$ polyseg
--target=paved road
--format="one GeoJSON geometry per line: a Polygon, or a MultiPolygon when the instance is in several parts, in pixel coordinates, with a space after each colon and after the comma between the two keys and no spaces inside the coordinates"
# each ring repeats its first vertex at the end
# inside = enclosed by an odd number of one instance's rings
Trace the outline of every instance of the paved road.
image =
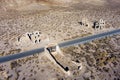
{"type": "MultiPolygon", "coordinates": [[[[116,29],[118,30],[115,30],[107,32],[94,35],[81,38],[75,39],[68,41],[63,42],[58,44],[61,48],[64,47],[62,48],[71,46],[76,45],[86,43],[91,41],[97,39],[103,38],[107,36],[111,36],[116,34],[120,34],[120,29],[116,29]]],[[[38,48],[40,49],[35,49],[33,50],[20,53],[15,54],[2,57],[0,57],[0,63],[1,63],[13,60],[28,56],[35,54],[40,53],[44,51],[44,48],[38,48]]]]}
{"type": "Polygon", "coordinates": [[[120,29],[116,29],[118,30],[113,30],[111,31],[98,34],[90,36],[85,37],[72,40],[63,42],[64,43],[57,44],[61,47],[67,47],[75,45],[81,44],[92,41],[93,40],[103,38],[107,36],[111,36],[116,34],[120,34],[120,29]]]}
{"type": "Polygon", "coordinates": [[[36,54],[40,53],[44,51],[44,48],[38,48],[40,49],[36,49],[24,52],[15,54],[2,57],[0,57],[0,63],[1,63],[13,60],[17,59],[28,56],[35,54],[36,54]]]}

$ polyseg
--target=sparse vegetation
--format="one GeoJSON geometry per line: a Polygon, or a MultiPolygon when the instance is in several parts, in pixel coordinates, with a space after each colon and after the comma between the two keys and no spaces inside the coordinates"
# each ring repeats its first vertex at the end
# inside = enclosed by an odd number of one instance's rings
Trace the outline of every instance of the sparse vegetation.
{"type": "MultiPolygon", "coordinates": [[[[12,0],[9,4],[9,0],[1,0],[0,3],[0,56],[10,55],[18,53],[22,51],[22,49],[17,49],[15,45],[14,47],[14,41],[15,43],[17,37],[27,32],[37,31],[41,31],[41,32],[46,34],[49,35],[51,42],[61,42],[67,40],[90,35],[95,34],[98,32],[101,32],[106,31],[113,28],[119,28],[120,22],[120,1],[118,0],[84,0],[86,1],[78,0],[59,0],[24,0],[28,2],[25,2],[22,0],[18,3],[17,0],[12,0]],[[78,22],[81,22],[83,18],[87,18],[89,22],[94,23],[95,21],[99,21],[101,18],[105,20],[106,24],[105,28],[99,31],[93,30],[91,25],[88,29],[88,27],[81,26],[78,22]],[[42,1],[42,5],[41,6],[41,1],[42,1]]],[[[20,79],[27,80],[33,79],[35,78],[32,78],[37,76],[45,80],[55,77],[56,80],[75,80],[102,80],[106,79],[111,80],[115,80],[119,79],[119,75],[118,73],[120,72],[119,68],[120,62],[119,57],[120,47],[119,42],[120,44],[120,39],[119,41],[120,36],[115,36],[111,37],[93,41],[90,43],[88,43],[81,45],[71,47],[62,49],[63,53],[64,51],[65,56],[70,55],[69,57],[74,61],[78,62],[82,61],[83,65],[83,70],[77,72],[77,71],[73,73],[73,76],[66,76],[53,68],[53,64],[49,62],[49,60],[45,58],[40,58],[42,59],[38,60],[38,55],[34,55],[14,61],[0,64],[0,79],[5,80],[9,76],[11,77],[7,80],[16,80],[14,79],[22,80],[20,79]],[[85,74],[90,76],[84,77],[83,77],[85,74]],[[17,78],[13,78],[17,75],[17,78]],[[57,74],[60,76],[55,76],[57,74]]],[[[89,25],[84,25],[87,26],[89,25]]]]}

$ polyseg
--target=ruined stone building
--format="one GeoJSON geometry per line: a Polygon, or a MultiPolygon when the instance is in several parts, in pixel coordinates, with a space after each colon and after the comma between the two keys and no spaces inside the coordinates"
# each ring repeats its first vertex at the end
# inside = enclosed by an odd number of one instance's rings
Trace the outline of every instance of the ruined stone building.
{"type": "Polygon", "coordinates": [[[49,44],[45,47],[44,51],[45,50],[44,56],[45,55],[53,64],[55,68],[56,66],[56,70],[61,70],[59,71],[65,74],[65,75],[69,76],[74,75],[71,73],[77,72],[81,72],[82,66],[83,68],[82,62],[77,62],[73,61],[69,58],[64,55],[59,46],[57,43],[52,43],[54,44],[49,44]]]}
{"type": "Polygon", "coordinates": [[[90,24],[87,18],[83,18],[82,21],[83,22],[80,22],[83,27],[90,27],[90,24]]]}
{"type": "Polygon", "coordinates": [[[28,32],[24,34],[19,37],[18,38],[16,42],[15,41],[15,45],[26,50],[27,49],[31,49],[38,48],[44,46],[49,43],[49,37],[47,35],[43,34],[39,31],[36,31],[32,32],[28,32]]]}
{"type": "Polygon", "coordinates": [[[105,28],[105,21],[102,19],[98,20],[100,21],[95,21],[93,25],[93,28],[96,29],[101,29],[105,28]]]}

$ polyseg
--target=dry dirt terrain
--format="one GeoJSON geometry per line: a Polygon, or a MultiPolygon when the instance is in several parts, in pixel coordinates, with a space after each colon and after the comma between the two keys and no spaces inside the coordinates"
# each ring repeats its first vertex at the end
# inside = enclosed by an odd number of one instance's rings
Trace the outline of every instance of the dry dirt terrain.
{"type": "MultiPolygon", "coordinates": [[[[15,43],[19,37],[28,32],[40,31],[41,33],[46,35],[49,37],[50,43],[57,43],[77,38],[91,35],[96,34],[101,32],[105,32],[111,30],[120,28],[120,1],[118,0],[63,0],[0,0],[0,57],[17,53],[36,48],[36,45],[38,49],[42,43],[37,43],[33,45],[25,46],[28,45],[28,40],[23,40],[25,41],[24,45],[22,44],[24,47],[17,46],[15,43]],[[94,22],[99,20],[101,19],[105,20],[106,23],[104,28],[97,30],[92,27],[94,22]],[[79,22],[84,21],[82,20],[87,20],[87,23],[91,25],[89,27],[83,26],[81,26],[79,22]]],[[[23,58],[16,60],[3,63],[0,63],[0,80],[120,80],[120,35],[115,35],[111,37],[107,37],[99,40],[92,41],[92,42],[80,45],[76,45],[71,47],[63,48],[61,50],[65,58],[61,60],[63,61],[63,63],[68,65],[69,66],[71,65],[67,64],[67,60],[69,61],[78,62],[82,63],[82,67],[80,70],[76,70],[72,65],[71,68],[74,71],[69,75],[65,74],[60,68],[51,62],[49,58],[48,59],[44,53],[46,52],[44,52],[40,54],[33,55],[23,58]]],[[[58,57],[59,61],[60,57],[58,57]]]]}

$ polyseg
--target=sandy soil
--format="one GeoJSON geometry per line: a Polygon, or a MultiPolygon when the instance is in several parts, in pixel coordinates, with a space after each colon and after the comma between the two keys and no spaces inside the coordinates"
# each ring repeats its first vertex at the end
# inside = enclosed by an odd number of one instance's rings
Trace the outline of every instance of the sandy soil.
{"type": "MultiPolygon", "coordinates": [[[[21,2],[17,2],[17,0],[13,0],[10,2],[6,0],[5,1],[1,0],[0,7],[0,56],[10,55],[11,54],[15,54],[19,52],[26,51],[21,48],[17,48],[14,44],[18,37],[26,33],[27,32],[37,31],[41,31],[43,34],[47,34],[50,38],[50,42],[54,42],[58,43],[63,41],[68,40],[75,38],[91,35],[96,33],[110,30],[119,28],[120,22],[120,1],[116,0],[85,0],[87,1],[77,0],[73,1],[73,0],[68,1],[66,0],[61,0],[58,2],[57,0],[51,1],[53,0],[35,0],[37,1],[31,0],[21,0],[21,2]],[[94,30],[92,26],[88,27],[81,26],[79,23],[83,18],[87,18],[89,22],[88,23],[90,24],[102,18],[102,19],[106,21],[106,27],[98,31],[94,30]]],[[[72,73],[72,76],[65,75],[65,74],[60,71],[55,64],[53,68],[53,64],[44,54],[44,53],[38,55],[38,54],[17,60],[4,63],[0,64],[0,79],[3,80],[119,80],[120,78],[120,69],[119,71],[120,65],[120,35],[115,35],[115,36],[98,40],[96,40],[92,42],[81,45],[77,45],[75,46],[62,49],[64,55],[74,62],[79,61],[83,63],[84,64],[83,68],[79,71],[72,73]]],[[[42,43],[40,43],[36,45],[40,45],[42,43]]],[[[63,62],[66,63],[65,59],[63,62]]]]}

